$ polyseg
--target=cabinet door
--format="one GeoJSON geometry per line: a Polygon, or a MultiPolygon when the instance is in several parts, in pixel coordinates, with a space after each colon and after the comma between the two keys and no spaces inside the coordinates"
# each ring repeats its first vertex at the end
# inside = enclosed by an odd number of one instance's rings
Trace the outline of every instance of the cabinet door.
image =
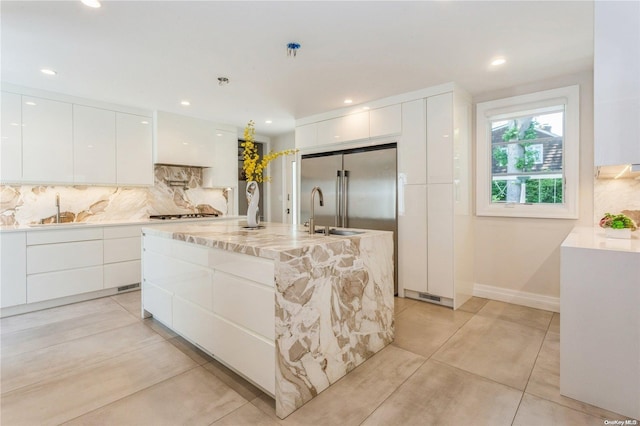
{"type": "Polygon", "coordinates": [[[596,1],[594,5],[594,155],[595,165],[640,164],[640,142],[638,138],[640,131],[640,57],[640,32],[640,3],[636,1],[624,2],[605,2],[596,1]]]}
{"type": "Polygon", "coordinates": [[[116,115],[116,181],[118,185],[153,185],[154,181],[153,168],[153,143],[151,118],[136,115],[117,112],[116,115]]]}
{"type": "Polygon", "coordinates": [[[0,259],[0,284],[1,288],[0,299],[0,306],[2,308],[26,303],[26,232],[4,232],[0,237],[0,250],[1,254],[0,259]]]}
{"type": "Polygon", "coordinates": [[[295,145],[297,149],[302,149],[315,146],[317,145],[317,124],[315,123],[296,127],[295,132],[295,145]]]}
{"type": "Polygon", "coordinates": [[[356,140],[365,139],[369,138],[369,111],[357,113],[324,121],[317,123],[317,145],[323,145],[336,144],[356,140]]]}
{"type": "Polygon", "coordinates": [[[439,95],[427,98],[427,116],[426,120],[427,130],[427,183],[431,184],[438,183],[453,183],[453,177],[453,93],[446,93],[439,95]]]}
{"type": "Polygon", "coordinates": [[[426,114],[426,102],[423,98],[415,101],[407,102],[402,104],[402,135],[398,145],[398,172],[406,175],[408,184],[427,184],[426,159],[427,159],[426,114]]]}
{"type": "Polygon", "coordinates": [[[47,183],[73,183],[73,153],[72,104],[39,98],[22,96],[22,109],[23,127],[22,131],[23,161],[23,181],[47,183]]]}
{"type": "Polygon", "coordinates": [[[32,275],[27,276],[27,303],[33,303],[63,297],[101,290],[103,289],[103,269],[101,265],[92,267],[66,270],[32,275]]]}
{"type": "Polygon", "coordinates": [[[101,184],[116,184],[116,143],[115,112],[107,110],[79,105],[73,105],[73,131],[74,181],[78,183],[101,184]]]}
{"type": "Polygon", "coordinates": [[[215,123],[191,117],[157,111],[155,119],[155,124],[157,129],[156,138],[155,163],[192,166],[207,167],[215,167],[214,161],[215,155],[214,148],[216,129],[215,123]]]}
{"type": "Polygon", "coordinates": [[[2,182],[9,181],[20,181],[22,177],[22,126],[21,95],[6,92],[2,92],[1,109],[1,132],[2,138],[0,144],[0,158],[1,162],[0,169],[0,178],[2,182]]]}
{"type": "Polygon", "coordinates": [[[453,184],[434,184],[427,186],[427,223],[428,235],[427,239],[428,253],[428,293],[442,297],[453,298],[454,292],[453,261],[454,257],[453,242],[453,184]]]}
{"type": "Polygon", "coordinates": [[[238,155],[238,143],[237,134],[233,132],[222,130],[217,130],[214,147],[214,167],[203,170],[203,187],[237,187],[238,183],[238,165],[237,161],[238,155]]]}
{"type": "Polygon", "coordinates": [[[402,120],[401,107],[400,103],[382,108],[374,109],[369,111],[370,117],[370,137],[377,137],[398,134],[402,133],[402,120]]]}
{"type": "Polygon", "coordinates": [[[102,267],[103,261],[103,242],[98,240],[51,244],[47,244],[27,247],[27,273],[32,274],[93,266],[98,266],[102,267]]]}
{"type": "Polygon", "coordinates": [[[405,199],[405,213],[398,216],[398,278],[401,286],[406,290],[411,290],[419,292],[428,292],[427,273],[427,190],[426,185],[404,185],[405,199]]]}

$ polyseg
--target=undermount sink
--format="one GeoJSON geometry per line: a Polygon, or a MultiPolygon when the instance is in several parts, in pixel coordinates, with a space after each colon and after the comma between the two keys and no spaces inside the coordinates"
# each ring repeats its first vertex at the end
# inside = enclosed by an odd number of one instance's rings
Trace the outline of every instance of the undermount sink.
{"type": "MultiPolygon", "coordinates": [[[[329,230],[329,235],[348,236],[349,236],[361,234],[365,233],[362,231],[356,231],[344,229],[337,229],[333,228],[329,230]]],[[[314,232],[324,234],[326,230],[322,229],[318,229],[314,232]]]]}

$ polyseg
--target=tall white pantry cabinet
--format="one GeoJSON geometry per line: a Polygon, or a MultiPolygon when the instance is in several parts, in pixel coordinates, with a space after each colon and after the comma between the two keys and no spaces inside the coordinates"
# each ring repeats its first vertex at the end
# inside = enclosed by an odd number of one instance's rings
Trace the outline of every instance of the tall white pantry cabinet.
{"type": "Polygon", "coordinates": [[[450,82],[444,85],[377,101],[368,111],[349,114],[338,111],[300,120],[296,129],[296,146],[302,153],[329,151],[352,147],[397,142],[398,170],[398,295],[441,304],[456,309],[471,297],[473,286],[473,218],[471,208],[471,98],[450,82]],[[322,129],[334,122],[344,125],[349,122],[358,123],[359,129],[342,130],[339,140],[324,138],[322,129]],[[341,135],[359,135],[350,139],[341,135]]]}

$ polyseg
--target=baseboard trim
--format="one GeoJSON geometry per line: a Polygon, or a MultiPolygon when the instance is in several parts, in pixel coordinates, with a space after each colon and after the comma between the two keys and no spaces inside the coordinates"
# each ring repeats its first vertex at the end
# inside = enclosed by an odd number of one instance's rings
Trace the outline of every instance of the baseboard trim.
{"type": "Polygon", "coordinates": [[[560,298],[536,294],[527,292],[508,289],[498,287],[475,283],[473,290],[473,295],[479,297],[516,304],[529,307],[560,313],[560,298]]]}

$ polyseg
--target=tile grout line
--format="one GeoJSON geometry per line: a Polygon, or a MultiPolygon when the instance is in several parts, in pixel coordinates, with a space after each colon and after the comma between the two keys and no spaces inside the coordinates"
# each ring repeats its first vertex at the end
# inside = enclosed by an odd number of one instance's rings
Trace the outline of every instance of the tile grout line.
{"type": "MultiPolygon", "coordinates": [[[[149,346],[163,342],[166,342],[189,358],[191,360],[198,365],[197,362],[192,359],[182,351],[160,336],[163,340],[155,342],[150,342],[135,349],[128,350],[102,359],[87,363],[83,363],[81,367],[78,369],[74,367],[66,371],[62,371],[50,377],[17,387],[6,392],[2,392],[1,395],[4,396],[9,395],[15,392],[29,387],[38,385],[66,377],[71,375],[79,370],[87,369],[110,360],[141,350],[149,346]]],[[[105,331],[106,332],[116,330],[124,327],[117,327],[117,328],[105,331]]],[[[100,332],[89,336],[99,335],[105,332],[100,332]]],[[[80,339],[83,337],[70,340],[69,342],[80,339]]],[[[59,343],[58,345],[62,345],[68,342],[59,343]]],[[[53,345],[46,348],[50,348],[57,345],[53,345]]]]}
{"type": "Polygon", "coordinates": [[[164,379],[160,381],[138,390],[134,391],[134,392],[117,399],[99,407],[94,408],[73,418],[67,420],[62,423],[61,422],[61,426],[84,416],[94,412],[102,409],[118,402],[124,399],[128,398],[162,383],[168,380],[174,379],[174,378],[193,370],[199,367],[203,367],[200,365],[195,365],[195,366],[177,374],[173,376],[164,379]]]}

